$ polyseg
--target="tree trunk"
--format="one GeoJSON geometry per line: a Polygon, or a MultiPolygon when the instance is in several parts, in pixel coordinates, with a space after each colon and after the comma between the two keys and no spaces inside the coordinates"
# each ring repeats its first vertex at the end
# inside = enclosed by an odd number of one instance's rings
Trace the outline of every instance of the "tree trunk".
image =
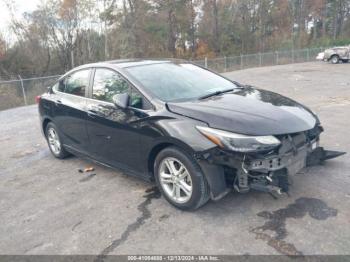
{"type": "Polygon", "coordinates": [[[70,52],[71,64],[71,68],[74,68],[75,66],[74,56],[74,52],[73,48],[70,52]]]}
{"type": "Polygon", "coordinates": [[[176,43],[175,26],[175,15],[173,5],[169,8],[168,15],[168,51],[173,55],[171,56],[176,57],[176,43]]]}
{"type": "Polygon", "coordinates": [[[191,43],[191,57],[193,58],[195,54],[196,45],[195,40],[195,13],[193,4],[193,0],[190,0],[191,16],[191,27],[190,31],[191,43]]]}
{"type": "Polygon", "coordinates": [[[326,35],[327,31],[326,32],[327,26],[327,0],[323,0],[323,4],[322,17],[322,37],[323,39],[326,35]]]}
{"type": "Polygon", "coordinates": [[[214,28],[213,32],[214,38],[215,36],[214,43],[215,53],[218,55],[220,52],[220,44],[219,33],[218,16],[218,9],[217,2],[216,0],[212,0],[213,8],[214,24],[214,28]]]}
{"type": "Polygon", "coordinates": [[[333,39],[335,40],[337,38],[337,34],[338,26],[337,27],[338,21],[337,23],[338,17],[338,5],[336,1],[334,4],[335,5],[333,9],[333,18],[332,22],[333,32],[333,39]]]}

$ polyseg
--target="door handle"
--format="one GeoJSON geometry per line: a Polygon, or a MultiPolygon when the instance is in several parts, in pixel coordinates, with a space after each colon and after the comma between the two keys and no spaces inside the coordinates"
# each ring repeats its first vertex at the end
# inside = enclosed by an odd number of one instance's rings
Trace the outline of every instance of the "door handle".
{"type": "Polygon", "coordinates": [[[57,106],[59,105],[62,104],[62,101],[59,99],[57,100],[55,100],[56,107],[57,106]]]}
{"type": "Polygon", "coordinates": [[[92,117],[93,118],[100,115],[101,117],[101,111],[99,106],[97,105],[98,106],[94,105],[88,105],[86,109],[87,109],[87,112],[88,116],[92,117]]]}
{"type": "Polygon", "coordinates": [[[88,110],[87,112],[88,116],[93,117],[93,118],[97,116],[97,112],[94,110],[88,110]]]}

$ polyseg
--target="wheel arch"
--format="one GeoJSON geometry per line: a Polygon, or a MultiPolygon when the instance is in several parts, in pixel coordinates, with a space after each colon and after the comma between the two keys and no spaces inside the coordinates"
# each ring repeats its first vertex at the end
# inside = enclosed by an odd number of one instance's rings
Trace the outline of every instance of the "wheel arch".
{"type": "Polygon", "coordinates": [[[340,58],[339,54],[335,53],[334,53],[330,56],[329,61],[331,61],[333,57],[338,57],[339,61],[340,59],[340,58]]]}
{"type": "Polygon", "coordinates": [[[46,128],[48,124],[49,123],[53,121],[48,117],[45,117],[42,122],[42,131],[44,135],[46,132],[46,128]]]}
{"type": "MultiPolygon", "coordinates": [[[[225,180],[224,167],[217,165],[208,163],[208,161],[204,160],[198,160],[197,163],[205,178],[208,183],[209,187],[210,197],[213,200],[218,200],[225,196],[231,190],[227,188],[227,185],[225,180]]],[[[193,156],[197,153],[193,148],[181,141],[168,140],[170,141],[164,141],[157,144],[151,149],[148,155],[148,171],[150,175],[151,180],[155,180],[154,173],[154,166],[155,160],[158,154],[164,149],[172,146],[184,151],[186,153],[193,156]]]]}
{"type": "Polygon", "coordinates": [[[196,152],[191,147],[183,142],[176,139],[171,138],[167,140],[160,141],[153,146],[149,152],[147,161],[147,165],[148,171],[151,175],[152,179],[154,178],[154,163],[157,156],[162,150],[166,148],[171,146],[176,147],[182,150],[191,155],[192,155],[196,152]]]}

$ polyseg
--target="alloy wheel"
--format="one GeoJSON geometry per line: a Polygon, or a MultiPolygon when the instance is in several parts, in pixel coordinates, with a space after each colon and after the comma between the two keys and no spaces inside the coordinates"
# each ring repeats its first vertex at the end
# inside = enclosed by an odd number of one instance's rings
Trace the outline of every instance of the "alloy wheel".
{"type": "Polygon", "coordinates": [[[167,196],[177,203],[186,203],[191,198],[193,189],[192,180],[190,175],[187,169],[184,164],[177,159],[172,157],[165,157],[161,162],[159,168],[159,182],[167,196]]]}
{"type": "Polygon", "coordinates": [[[57,155],[60,154],[61,150],[61,143],[60,143],[58,135],[55,129],[53,128],[49,128],[48,131],[48,139],[49,145],[53,153],[57,155]]]}
{"type": "Polygon", "coordinates": [[[339,62],[339,58],[337,56],[333,56],[332,58],[332,62],[333,64],[337,64],[339,62]]]}

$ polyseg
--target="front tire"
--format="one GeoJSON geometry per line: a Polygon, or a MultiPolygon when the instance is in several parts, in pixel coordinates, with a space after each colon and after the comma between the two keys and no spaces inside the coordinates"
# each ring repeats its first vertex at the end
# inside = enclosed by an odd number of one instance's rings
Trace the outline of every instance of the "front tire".
{"type": "Polygon", "coordinates": [[[338,64],[340,60],[339,56],[337,55],[333,55],[330,60],[332,64],[338,64]]]}
{"type": "Polygon", "coordinates": [[[47,124],[45,131],[46,140],[47,140],[49,148],[51,152],[56,158],[63,159],[70,155],[64,148],[60,138],[58,130],[55,124],[51,122],[47,124]]]}
{"type": "Polygon", "coordinates": [[[171,205],[183,210],[194,210],[205,204],[209,199],[209,186],[200,168],[193,157],[181,150],[175,147],[168,147],[163,150],[157,155],[154,166],[155,179],[162,194],[171,205]]]}

